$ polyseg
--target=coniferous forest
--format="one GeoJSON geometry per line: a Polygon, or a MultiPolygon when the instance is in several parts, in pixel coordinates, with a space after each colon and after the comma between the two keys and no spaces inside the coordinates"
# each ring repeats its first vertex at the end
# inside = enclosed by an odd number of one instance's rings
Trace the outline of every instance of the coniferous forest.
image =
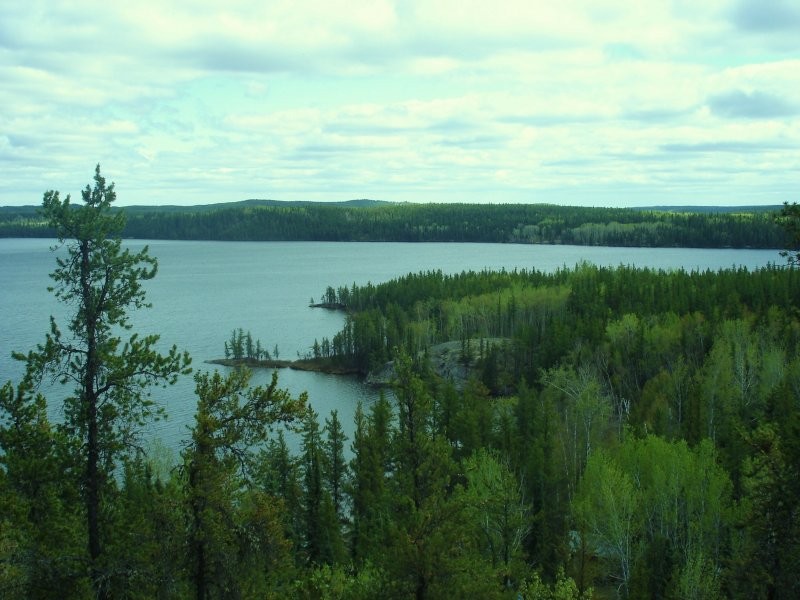
{"type": "MultiPolygon", "coordinates": [[[[253,201],[190,207],[128,207],[120,209],[127,217],[121,234],[126,238],[155,239],[253,241],[358,241],[528,243],[653,247],[752,248],[783,248],[786,242],[785,231],[775,219],[780,207],[745,207],[713,210],[707,207],[633,209],[572,207],[543,204],[402,204],[372,201],[354,201],[341,203],[253,201]]],[[[53,237],[54,231],[40,211],[33,207],[0,207],[0,237],[53,237]]]]}
{"type": "MultiPolygon", "coordinates": [[[[141,283],[157,275],[157,261],[145,250],[132,254],[121,245],[127,215],[111,209],[116,194],[98,170],[76,206],[53,191],[44,195],[42,218],[68,249],[51,273],[53,293],[75,311],[66,323],[42,323],[43,343],[16,357],[28,366],[23,380],[0,387],[0,595],[5,598],[500,598],[545,599],[626,598],[798,598],[800,568],[800,276],[793,251],[786,266],[701,273],[584,265],[551,273],[532,271],[410,274],[380,285],[327,287],[322,298],[346,311],[346,325],[333,339],[314,343],[319,357],[356,367],[366,375],[392,364],[389,388],[376,403],[357,409],[352,439],[347,439],[337,413],[317,415],[306,400],[284,391],[276,374],[268,386],[250,386],[248,371],[196,372],[195,421],[176,466],[142,450],[138,436],[144,424],[162,415],[146,391],[189,375],[190,358],[174,347],[159,353],[158,336],[138,331],[128,315],[147,304],[141,283]],[[50,422],[38,382],[53,377],[73,390],[63,405],[63,422],[50,422]],[[462,378],[443,377],[437,348],[449,343],[463,368],[462,378]],[[299,451],[290,451],[285,427],[300,435],[299,451]]],[[[249,354],[247,336],[240,331],[219,346],[249,354]]],[[[797,206],[784,207],[782,229],[796,234],[797,206]]]]}

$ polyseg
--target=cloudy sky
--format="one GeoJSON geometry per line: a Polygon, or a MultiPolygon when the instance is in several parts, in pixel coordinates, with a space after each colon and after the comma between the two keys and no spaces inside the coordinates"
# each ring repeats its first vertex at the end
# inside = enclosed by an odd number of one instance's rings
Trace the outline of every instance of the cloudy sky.
{"type": "Polygon", "coordinates": [[[796,0],[572,0],[542,1],[398,0],[394,1],[168,0],[25,0],[0,3],[0,205],[38,204],[45,189],[77,193],[90,181],[96,162],[117,187],[119,204],[198,204],[260,198],[291,200],[342,200],[361,198],[421,202],[541,202],[603,206],[776,204],[800,200],[800,3],[796,0]]]}

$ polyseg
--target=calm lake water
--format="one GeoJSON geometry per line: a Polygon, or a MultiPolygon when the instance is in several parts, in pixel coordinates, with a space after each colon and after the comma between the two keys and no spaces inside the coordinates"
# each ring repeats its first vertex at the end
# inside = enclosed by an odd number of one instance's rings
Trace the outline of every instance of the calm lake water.
{"type": "MultiPolygon", "coordinates": [[[[310,350],[314,340],[333,336],[343,324],[342,314],[308,307],[310,299],[319,299],[327,286],[378,283],[412,272],[440,269],[446,273],[487,269],[535,269],[548,271],[586,261],[605,266],[632,265],[669,269],[706,270],[742,266],[752,269],[783,261],[777,251],[751,250],[656,249],[490,244],[261,242],[210,242],[150,241],[150,254],[159,259],[159,273],[146,287],[152,308],[132,314],[134,329],[142,334],[159,333],[166,348],[174,344],[192,355],[194,369],[213,370],[205,361],[223,356],[223,345],[235,327],[249,331],[271,352],[277,344],[281,358],[293,358],[310,350]]],[[[19,380],[23,366],[10,358],[12,350],[26,352],[43,341],[52,314],[65,330],[64,310],[47,290],[55,263],[50,239],[0,239],[0,383],[19,380]]],[[[378,393],[355,378],[286,370],[279,371],[280,385],[295,394],[306,391],[321,420],[335,408],[349,433],[356,404],[376,399],[378,393]]],[[[169,389],[153,389],[152,397],[167,408],[168,420],[148,426],[145,437],[163,442],[168,448],[179,449],[195,412],[194,383],[190,375],[169,389]]],[[[53,419],[59,417],[61,390],[47,389],[53,419]]],[[[254,383],[267,383],[272,374],[262,370],[254,375],[254,383]]],[[[145,242],[129,241],[130,248],[139,249],[145,242]]]]}

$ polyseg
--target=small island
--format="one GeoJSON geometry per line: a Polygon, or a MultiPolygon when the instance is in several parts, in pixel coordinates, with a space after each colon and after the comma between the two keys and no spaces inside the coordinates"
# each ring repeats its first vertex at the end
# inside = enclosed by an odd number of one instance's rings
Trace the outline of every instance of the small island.
{"type": "Polygon", "coordinates": [[[207,363],[231,367],[266,368],[278,369],[283,368],[339,375],[352,375],[361,374],[355,366],[349,366],[328,358],[302,358],[294,360],[263,359],[249,358],[223,358],[206,361],[207,363]]]}
{"type": "Polygon", "coordinates": [[[224,343],[225,358],[206,360],[207,363],[231,367],[239,367],[243,366],[254,369],[261,368],[279,369],[283,368],[339,375],[350,375],[361,374],[356,365],[348,364],[333,357],[319,356],[318,352],[313,356],[300,357],[295,360],[280,359],[278,345],[274,346],[272,353],[265,349],[260,340],[253,337],[250,331],[245,332],[242,328],[233,330],[230,339],[224,343]]]}

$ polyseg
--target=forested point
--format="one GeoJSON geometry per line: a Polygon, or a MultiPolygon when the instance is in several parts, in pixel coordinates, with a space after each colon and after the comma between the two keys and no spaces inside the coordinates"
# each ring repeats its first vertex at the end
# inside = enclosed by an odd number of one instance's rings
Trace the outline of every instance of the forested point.
{"type": "MultiPolygon", "coordinates": [[[[411,274],[380,285],[329,287],[321,294],[325,302],[343,304],[348,311],[342,332],[318,345],[321,353],[371,373],[395,357],[394,383],[404,381],[405,361],[411,361],[430,404],[425,436],[442,441],[455,465],[451,477],[466,473],[466,489],[478,485],[469,478],[472,461],[487,452],[512,473],[513,501],[496,478],[491,494],[519,529],[505,530],[505,541],[518,540],[514,555],[550,583],[564,577],[576,587],[564,597],[576,598],[592,587],[594,598],[793,598],[800,592],[795,574],[800,566],[800,384],[800,325],[797,308],[800,297],[800,272],[784,267],[685,272],[584,264],[550,273],[536,271],[443,273],[434,271],[411,274]],[[465,382],[443,377],[435,347],[448,343],[458,349],[458,361],[471,366],[465,382]]],[[[396,389],[398,418],[408,398],[403,387],[396,389]]],[[[526,581],[506,563],[512,581],[526,581]]],[[[501,543],[486,536],[484,551],[501,543]]]]}
{"type": "MultiPolygon", "coordinates": [[[[24,380],[0,386],[0,596],[4,598],[195,598],[402,599],[475,598],[518,600],[796,598],[800,596],[800,275],[797,250],[787,251],[788,266],[694,272],[580,265],[555,271],[422,272],[377,285],[327,287],[321,299],[347,309],[345,326],[333,339],[315,343],[314,353],[367,371],[392,360],[391,392],[356,410],[352,439],[347,438],[336,410],[321,419],[303,394],[293,398],[273,376],[269,385],[252,387],[247,369],[195,373],[197,410],[178,457],[165,457],[141,444],[141,428],[165,412],[151,401],[147,389],[188,375],[189,356],[155,351],[158,335],[139,336],[128,314],[148,305],[140,282],[156,276],[157,263],[146,248],[132,255],[119,243],[125,215],[108,210],[116,195],[97,167],[94,188],[87,187],[78,208],[49,191],[42,204],[66,251],[52,274],[54,295],[74,311],[67,323],[43,323],[45,342],[14,357],[26,363],[24,380]],[[433,369],[431,348],[446,342],[471,369],[462,386],[433,369]],[[61,422],[48,420],[48,400],[36,390],[45,377],[69,386],[61,422]],[[299,435],[298,451],[290,451],[286,427],[299,435]]],[[[231,360],[266,359],[265,344],[239,328],[224,343],[231,360]]],[[[798,240],[800,216],[795,205],[782,212],[791,239],[798,240]]]]}
{"type": "MultiPolygon", "coordinates": [[[[786,247],[786,231],[776,219],[781,206],[714,209],[695,207],[646,209],[572,207],[543,204],[420,204],[359,201],[336,203],[246,201],[239,203],[186,207],[171,206],[120,208],[127,218],[122,236],[127,238],[185,240],[272,241],[473,242],[651,247],[748,248],[777,249],[786,247]]],[[[52,237],[53,233],[35,207],[0,207],[0,237],[52,237]]]]}

